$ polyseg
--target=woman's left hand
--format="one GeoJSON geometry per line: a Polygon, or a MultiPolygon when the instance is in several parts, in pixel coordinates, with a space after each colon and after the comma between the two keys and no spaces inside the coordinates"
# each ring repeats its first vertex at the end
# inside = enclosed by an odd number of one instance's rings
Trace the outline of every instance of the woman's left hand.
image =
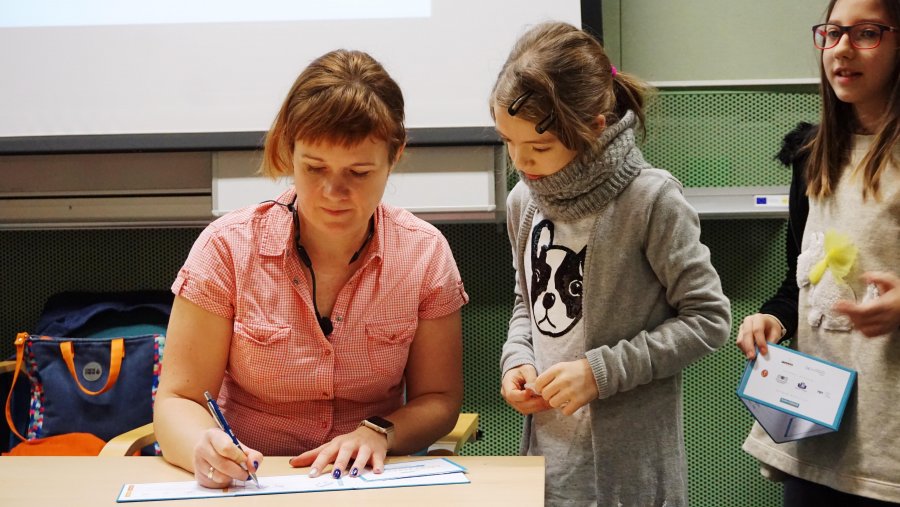
{"type": "Polygon", "coordinates": [[[370,462],[374,473],[382,473],[384,469],[384,463],[387,452],[387,440],[385,436],[365,427],[360,427],[352,432],[337,437],[329,442],[295,457],[290,460],[290,465],[294,467],[302,467],[311,466],[309,477],[318,477],[329,464],[333,463],[332,475],[340,471],[340,475],[335,475],[336,479],[348,473],[352,476],[358,476],[370,462]]]}
{"type": "Polygon", "coordinates": [[[536,378],[533,389],[540,394],[552,407],[557,408],[565,415],[571,415],[580,408],[598,397],[599,393],[590,365],[586,358],[574,361],[557,363],[550,367],[536,378]]]}

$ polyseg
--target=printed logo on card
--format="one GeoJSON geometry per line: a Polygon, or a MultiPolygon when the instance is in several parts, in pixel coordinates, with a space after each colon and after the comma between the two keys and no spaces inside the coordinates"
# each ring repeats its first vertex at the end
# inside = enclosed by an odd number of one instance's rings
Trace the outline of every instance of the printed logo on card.
{"type": "Polygon", "coordinates": [[[781,397],[779,401],[790,406],[797,408],[799,408],[800,404],[798,402],[781,397]]]}
{"type": "Polygon", "coordinates": [[[763,369],[760,373],[763,378],[764,378],[768,376],[768,371],[767,369],[763,369]]]}
{"type": "Polygon", "coordinates": [[[776,380],[778,383],[785,384],[787,381],[788,380],[786,376],[780,374],[776,376],[776,380]]]}

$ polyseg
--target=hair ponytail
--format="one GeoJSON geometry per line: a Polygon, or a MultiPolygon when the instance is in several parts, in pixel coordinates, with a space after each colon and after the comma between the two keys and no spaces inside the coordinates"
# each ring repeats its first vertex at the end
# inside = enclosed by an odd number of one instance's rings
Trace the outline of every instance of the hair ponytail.
{"type": "Polygon", "coordinates": [[[630,110],[634,111],[643,133],[645,116],[643,108],[645,96],[652,88],[634,76],[618,71],[613,75],[613,67],[602,46],[597,39],[577,27],[561,22],[550,22],[537,25],[522,35],[511,51],[499,74],[490,97],[491,114],[494,107],[506,108],[517,102],[515,115],[541,126],[546,122],[547,131],[552,132],[565,147],[583,153],[597,140],[597,118],[602,114],[607,125],[617,122],[630,110]]]}
{"type": "Polygon", "coordinates": [[[617,118],[621,118],[629,109],[635,114],[639,122],[639,126],[642,136],[646,136],[645,120],[646,118],[644,110],[646,100],[652,90],[650,86],[642,80],[630,74],[617,70],[615,75],[612,80],[613,91],[615,96],[615,114],[617,118]]]}

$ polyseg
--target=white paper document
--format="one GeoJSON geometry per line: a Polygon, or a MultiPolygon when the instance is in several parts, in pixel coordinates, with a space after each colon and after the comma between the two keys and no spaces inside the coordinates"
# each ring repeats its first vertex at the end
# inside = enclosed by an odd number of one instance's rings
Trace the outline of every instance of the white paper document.
{"type": "Polygon", "coordinates": [[[767,357],[757,353],[757,358],[747,363],[737,394],[774,442],[781,443],[838,430],[845,407],[856,378],[856,372],[852,370],[779,345],[769,344],[767,357]]]}
{"type": "Polygon", "coordinates": [[[344,477],[335,480],[329,473],[311,479],[307,474],[279,476],[259,476],[260,488],[249,481],[244,483],[236,482],[230,487],[222,489],[212,489],[203,487],[192,481],[124,484],[116,502],[134,502],[202,498],[332,491],[362,489],[404,487],[470,483],[463,467],[445,458],[386,464],[383,474],[374,474],[369,468],[357,477],[344,477]]]}
{"type": "Polygon", "coordinates": [[[401,463],[394,463],[385,466],[384,471],[380,474],[372,473],[370,469],[360,475],[360,479],[367,482],[380,481],[388,481],[418,477],[465,472],[465,469],[459,465],[447,459],[442,458],[440,459],[435,459],[412,461],[401,463]]]}

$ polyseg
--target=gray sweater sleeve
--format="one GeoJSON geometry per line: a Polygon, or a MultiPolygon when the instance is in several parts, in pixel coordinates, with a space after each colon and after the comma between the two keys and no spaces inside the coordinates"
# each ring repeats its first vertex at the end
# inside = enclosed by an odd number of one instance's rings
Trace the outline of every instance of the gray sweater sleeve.
{"type": "Polygon", "coordinates": [[[515,298],[507,339],[502,349],[500,366],[502,374],[515,367],[527,364],[535,365],[535,359],[531,331],[531,320],[528,308],[523,297],[520,285],[520,271],[518,249],[518,228],[521,224],[521,216],[524,211],[524,206],[521,197],[523,188],[520,183],[507,197],[507,228],[511,246],[513,267],[516,273],[515,298]]]}
{"type": "MultiPolygon", "coordinates": [[[[666,303],[674,314],[660,319],[659,323],[611,346],[602,346],[589,350],[586,355],[594,373],[601,400],[658,379],[675,375],[691,363],[720,347],[727,339],[730,329],[730,305],[722,290],[719,277],[712,265],[708,248],[700,242],[700,224],[696,213],[686,200],[674,179],[668,179],[659,188],[643,216],[644,250],[648,264],[662,286],[666,303]]],[[[637,290],[616,303],[619,308],[644,305],[652,295],[637,290]]]]}

